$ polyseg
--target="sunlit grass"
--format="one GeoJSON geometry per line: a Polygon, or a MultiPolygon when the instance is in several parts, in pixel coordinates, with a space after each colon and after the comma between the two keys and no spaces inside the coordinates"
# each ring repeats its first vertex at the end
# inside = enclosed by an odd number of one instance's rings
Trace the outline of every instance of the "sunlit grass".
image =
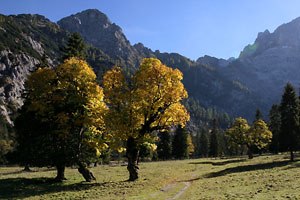
{"type": "Polygon", "coordinates": [[[287,155],[281,155],[271,156],[260,156],[250,160],[245,157],[241,158],[223,159],[199,159],[176,161],[155,162],[143,163],[139,164],[140,170],[140,179],[135,182],[127,182],[128,174],[126,166],[117,165],[112,167],[107,165],[95,167],[90,169],[97,178],[97,182],[86,183],[76,169],[67,168],[66,173],[68,180],[62,183],[54,183],[50,181],[55,177],[56,173],[55,169],[41,168],[32,168],[33,172],[23,172],[21,167],[0,167],[0,199],[18,199],[22,198],[29,199],[101,199],[105,200],[110,199],[165,199],[172,198],[186,186],[185,182],[191,182],[190,186],[178,199],[284,199],[288,198],[293,199],[300,199],[300,161],[289,163],[287,155]]]}

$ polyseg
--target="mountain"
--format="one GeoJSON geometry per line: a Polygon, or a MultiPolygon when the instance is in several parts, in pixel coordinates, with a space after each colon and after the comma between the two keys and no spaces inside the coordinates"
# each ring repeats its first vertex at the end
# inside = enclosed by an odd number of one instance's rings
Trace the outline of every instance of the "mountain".
{"type": "Polygon", "coordinates": [[[243,51],[240,54],[239,58],[233,61],[225,68],[219,67],[218,71],[228,80],[238,81],[249,89],[249,91],[255,93],[261,102],[261,108],[264,112],[265,116],[273,103],[279,103],[283,89],[288,81],[298,88],[300,81],[300,17],[290,22],[282,25],[281,25],[271,34],[267,29],[263,32],[259,33],[254,43],[245,47],[243,51]]]}
{"type": "Polygon", "coordinates": [[[195,132],[204,127],[210,127],[210,122],[213,118],[217,118],[221,127],[225,129],[234,117],[242,116],[252,121],[257,108],[261,108],[266,120],[268,111],[273,103],[279,103],[283,87],[289,80],[295,87],[299,84],[300,78],[300,17],[288,23],[281,25],[272,34],[267,30],[258,34],[257,38],[254,43],[245,47],[237,59],[231,58],[227,60],[213,57],[206,55],[193,61],[177,53],[163,53],[158,50],[154,51],[140,43],[132,45],[127,39],[121,28],[109,20],[106,15],[96,9],[89,9],[62,19],[55,23],[40,15],[23,14],[19,15],[0,15],[0,140],[8,141],[12,145],[13,120],[17,112],[16,111],[23,103],[22,93],[25,87],[25,81],[30,73],[35,70],[42,57],[46,55],[50,67],[57,66],[61,57],[60,48],[64,46],[71,33],[78,32],[87,44],[87,61],[93,68],[100,84],[103,74],[114,65],[120,66],[126,73],[130,74],[136,70],[143,58],[150,57],[158,58],[169,67],[177,68],[183,72],[183,82],[190,96],[184,103],[191,115],[191,120],[187,126],[195,132]]]}
{"type": "MultiPolygon", "coordinates": [[[[133,45],[130,44],[120,27],[110,21],[106,15],[95,9],[89,9],[62,19],[58,21],[59,27],[72,33],[76,32],[80,33],[85,41],[90,44],[101,49],[112,58],[117,58],[121,57],[122,64],[130,68],[137,68],[143,58],[150,57],[158,58],[165,64],[173,68],[178,68],[183,72],[184,76],[183,82],[188,91],[189,95],[199,100],[200,104],[206,108],[214,107],[221,111],[227,112],[235,116],[244,115],[250,116],[248,114],[250,109],[256,109],[256,99],[253,99],[246,87],[236,81],[235,82],[223,78],[215,68],[204,62],[195,62],[177,53],[162,53],[158,50],[154,52],[140,43],[133,45]],[[234,107],[227,105],[235,105],[234,107]]],[[[223,60],[219,62],[227,65],[229,61],[223,60]]]]}
{"type": "Polygon", "coordinates": [[[138,64],[137,59],[138,53],[135,48],[131,46],[129,42],[119,26],[111,22],[109,18],[103,13],[98,10],[94,9],[90,9],[64,18],[58,21],[57,24],[62,28],[72,33],[77,32],[81,35],[85,42],[90,44],[102,50],[112,58],[116,59],[116,58],[120,57],[125,60],[126,65],[134,66],[138,64]]]}
{"type": "Polygon", "coordinates": [[[27,14],[20,15],[0,16],[0,92],[0,111],[1,115],[0,126],[6,131],[11,128],[17,110],[23,103],[22,93],[27,75],[34,71],[44,54],[46,56],[51,68],[55,66],[59,63],[60,53],[60,48],[64,46],[70,35],[74,31],[80,32],[88,46],[86,54],[88,55],[87,60],[94,70],[98,77],[100,84],[103,73],[114,65],[119,65],[129,73],[137,69],[142,59],[146,57],[154,57],[160,59],[164,63],[169,66],[180,69],[185,74],[184,82],[189,93],[192,98],[184,103],[189,107],[189,111],[193,117],[189,126],[195,129],[199,129],[201,125],[208,126],[210,120],[214,117],[218,118],[225,129],[230,121],[230,116],[226,114],[222,108],[224,101],[220,101],[218,95],[226,95],[228,90],[226,85],[229,85],[233,92],[244,92],[240,88],[236,87],[232,84],[221,79],[211,67],[191,61],[187,58],[175,53],[170,54],[157,51],[154,52],[140,43],[133,45],[127,40],[120,27],[112,23],[104,14],[97,10],[88,10],[65,18],[56,23],[52,22],[43,16],[27,14]],[[201,111],[201,115],[196,113],[201,111]]]}
{"type": "MultiPolygon", "coordinates": [[[[52,66],[57,65],[60,54],[59,48],[65,44],[70,34],[77,31],[88,45],[87,51],[89,64],[94,68],[100,82],[103,73],[113,65],[120,66],[129,73],[136,70],[143,58],[150,57],[158,58],[165,64],[171,67],[180,69],[184,76],[183,82],[190,96],[202,107],[206,109],[212,108],[222,112],[226,112],[233,117],[240,116],[253,119],[255,110],[259,107],[265,115],[272,104],[279,102],[282,89],[288,80],[296,86],[299,82],[298,67],[300,63],[300,19],[298,18],[289,23],[281,25],[272,34],[267,30],[259,34],[254,43],[245,47],[238,59],[220,59],[209,56],[200,57],[196,62],[176,53],[163,53],[157,50],[153,51],[140,43],[132,45],[127,39],[121,28],[110,20],[104,13],[94,9],[90,9],[61,19],[56,24],[39,15],[27,15],[7,16],[1,15],[0,20],[0,79],[1,103],[0,108],[3,115],[7,116],[22,104],[21,92],[24,88],[24,82],[27,76],[34,68],[43,54],[47,55],[52,66]]],[[[7,117],[8,122],[11,117],[7,117]]]]}

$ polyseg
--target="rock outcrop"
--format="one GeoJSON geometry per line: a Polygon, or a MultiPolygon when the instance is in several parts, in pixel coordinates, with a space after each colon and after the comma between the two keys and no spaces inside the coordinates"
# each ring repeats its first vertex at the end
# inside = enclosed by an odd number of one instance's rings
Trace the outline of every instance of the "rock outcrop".
{"type": "Polygon", "coordinates": [[[5,116],[7,121],[11,124],[13,123],[9,117],[12,111],[12,109],[16,109],[20,107],[23,103],[23,99],[21,97],[22,93],[24,89],[24,85],[28,75],[35,69],[35,66],[40,62],[36,59],[23,53],[21,54],[13,54],[10,50],[5,50],[0,52],[0,56],[1,60],[0,65],[0,77],[1,81],[0,92],[0,101],[3,103],[0,106],[0,113],[5,116]]]}

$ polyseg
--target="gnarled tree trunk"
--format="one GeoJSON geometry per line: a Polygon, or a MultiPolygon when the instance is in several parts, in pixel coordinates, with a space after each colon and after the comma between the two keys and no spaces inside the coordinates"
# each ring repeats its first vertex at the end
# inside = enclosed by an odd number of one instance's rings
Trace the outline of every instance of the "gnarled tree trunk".
{"type": "Polygon", "coordinates": [[[126,152],[128,160],[128,164],[127,168],[129,172],[129,181],[134,181],[138,179],[138,171],[139,169],[137,165],[138,165],[138,163],[139,149],[135,140],[131,137],[129,137],[127,141],[127,152],[126,152]]]}
{"type": "Polygon", "coordinates": [[[79,173],[81,173],[87,182],[91,182],[92,180],[96,180],[96,179],[93,175],[91,171],[88,170],[87,166],[83,163],[79,161],[78,160],[78,164],[79,168],[78,169],[79,173]]]}
{"type": "Polygon", "coordinates": [[[57,170],[57,175],[55,179],[55,181],[60,182],[64,181],[62,180],[67,180],[65,177],[65,173],[64,175],[65,170],[65,166],[64,164],[60,164],[56,166],[57,170]]]}

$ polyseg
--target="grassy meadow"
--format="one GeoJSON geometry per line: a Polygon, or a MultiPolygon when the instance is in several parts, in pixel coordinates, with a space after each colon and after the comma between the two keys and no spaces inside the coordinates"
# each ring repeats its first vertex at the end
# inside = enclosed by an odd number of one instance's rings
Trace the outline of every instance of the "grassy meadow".
{"type": "Polygon", "coordinates": [[[50,181],[56,176],[56,170],[51,168],[32,168],[33,172],[23,172],[21,167],[0,167],[0,199],[99,199],[103,200],[128,199],[238,199],[300,199],[300,160],[295,162],[289,162],[288,154],[281,155],[267,155],[255,157],[251,161],[244,157],[225,159],[196,159],[173,161],[167,161],[140,163],[140,180],[133,182],[127,182],[128,176],[126,166],[122,165],[106,165],[90,168],[97,179],[97,182],[87,183],[77,171],[78,169],[66,168],[66,176],[68,180],[62,183],[54,183],[50,181]]]}

